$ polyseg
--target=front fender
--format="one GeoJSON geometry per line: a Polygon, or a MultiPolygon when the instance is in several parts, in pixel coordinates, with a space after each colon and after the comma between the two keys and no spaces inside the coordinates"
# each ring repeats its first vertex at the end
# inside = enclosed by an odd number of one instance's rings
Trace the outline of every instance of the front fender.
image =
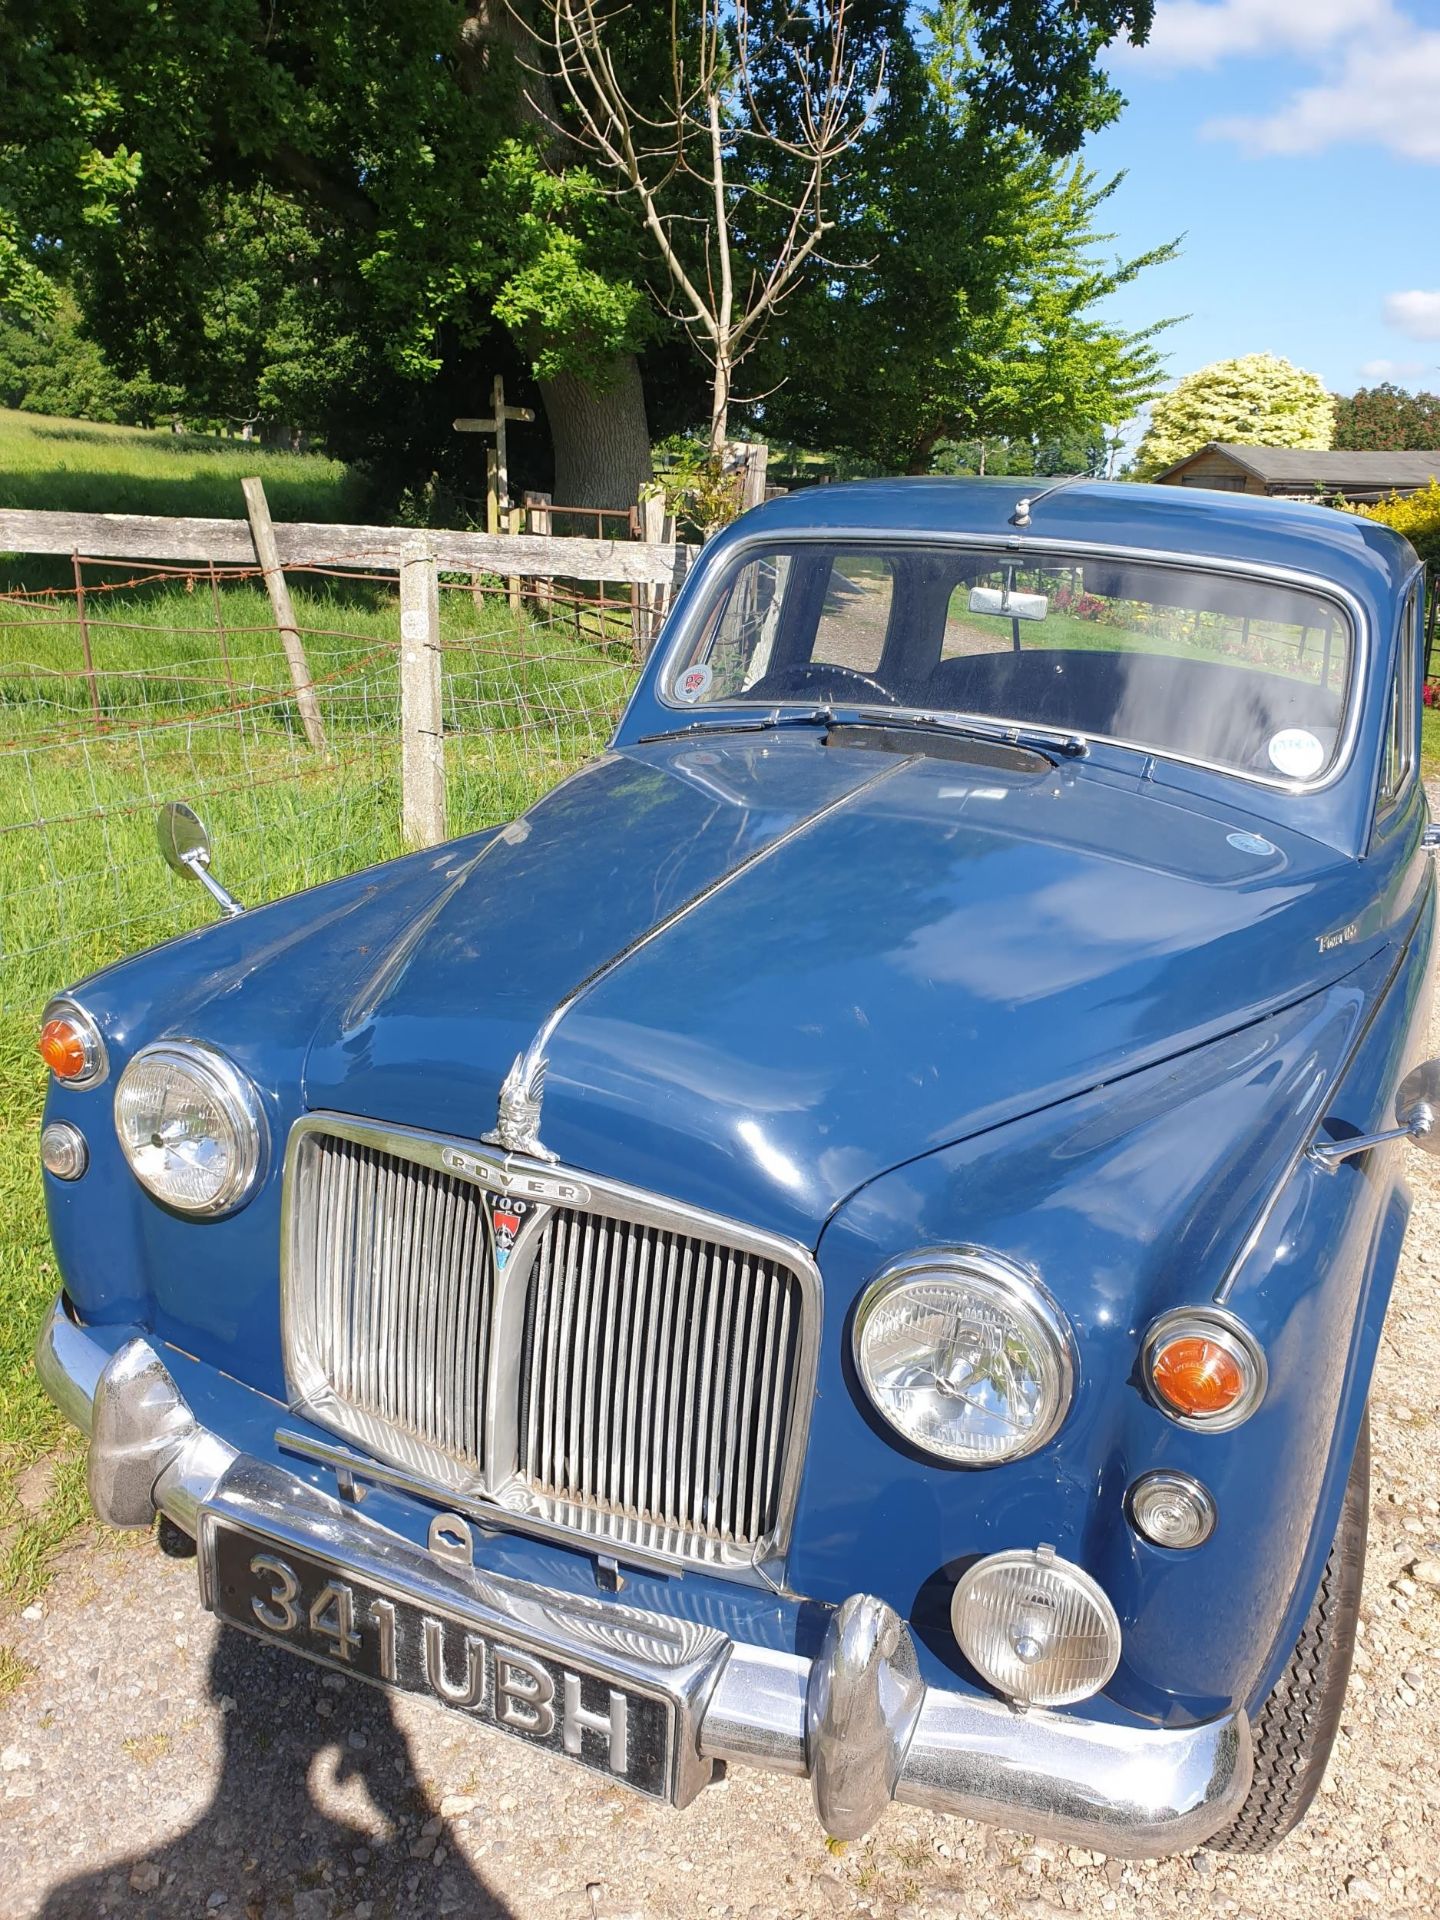
{"type": "Polygon", "coordinates": [[[1381,1114],[1413,1049],[1423,1007],[1434,908],[1429,902],[1404,953],[1388,950],[1327,991],[1204,1049],[899,1168],[863,1189],[836,1213],[818,1247],[827,1300],[821,1378],[790,1571],[796,1589],[826,1600],[853,1591],[858,1575],[915,1625],[923,1663],[970,1679],[949,1627],[949,1595],[970,1560],[1004,1548],[1047,1542],[1101,1580],[1120,1614],[1125,1652],[1105,1695],[1112,1712],[1176,1726],[1262,1700],[1297,1635],[1329,1546],[1408,1210],[1398,1147],[1370,1154],[1343,1178],[1295,1160],[1309,1133],[1343,1093],[1347,1119],[1366,1127],[1381,1114]],[[909,1451],[872,1411],[855,1376],[849,1345],[855,1302],[878,1268],[914,1247],[965,1242],[992,1247],[1038,1272],[1072,1321],[1081,1361],[1073,1405],[1056,1438],[1033,1456],[997,1469],[957,1470],[909,1451]],[[1264,1344],[1271,1369],[1266,1402],[1243,1427],[1222,1435],[1189,1432],[1159,1413],[1139,1385],[1137,1359],[1145,1328],[1163,1309],[1213,1300],[1218,1289],[1264,1344]],[[1138,1474],[1163,1466],[1192,1472],[1215,1494],[1221,1519],[1212,1540],[1190,1553],[1163,1552],[1138,1538],[1125,1519],[1124,1494],[1138,1474]]]}

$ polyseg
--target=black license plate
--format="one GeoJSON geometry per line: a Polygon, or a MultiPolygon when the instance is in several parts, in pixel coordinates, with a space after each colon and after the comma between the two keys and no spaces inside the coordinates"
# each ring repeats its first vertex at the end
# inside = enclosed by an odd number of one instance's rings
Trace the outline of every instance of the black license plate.
{"type": "Polygon", "coordinates": [[[384,1590],[344,1569],[217,1521],[210,1528],[211,1598],[219,1618],[356,1677],[431,1699],[656,1798],[670,1797],[674,1738],[672,1703],[595,1669],[559,1659],[521,1638],[479,1627],[445,1611],[415,1603],[402,1592],[384,1590]]]}

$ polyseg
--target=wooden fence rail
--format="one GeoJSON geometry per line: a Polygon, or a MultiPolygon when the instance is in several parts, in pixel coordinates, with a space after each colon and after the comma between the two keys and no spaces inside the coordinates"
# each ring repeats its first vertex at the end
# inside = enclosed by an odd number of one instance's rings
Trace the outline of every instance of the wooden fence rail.
{"type": "MultiPolygon", "coordinates": [[[[77,552],[98,561],[162,561],[258,565],[249,524],[244,519],[190,518],[0,509],[0,552],[70,556],[77,552]]],[[[440,570],[552,579],[561,578],[677,589],[695,551],[684,545],[640,541],[572,538],[534,534],[499,535],[427,528],[425,539],[440,570]]],[[[415,529],[326,523],[275,523],[273,530],[280,566],[293,568],[335,566],[391,573],[399,572],[405,542],[414,537],[415,529]]]]}

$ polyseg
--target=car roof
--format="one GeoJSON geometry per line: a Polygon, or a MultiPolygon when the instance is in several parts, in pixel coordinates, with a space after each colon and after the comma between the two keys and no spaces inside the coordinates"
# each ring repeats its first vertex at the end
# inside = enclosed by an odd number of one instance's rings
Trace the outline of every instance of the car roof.
{"type": "Polygon", "coordinates": [[[1313,573],[1380,607],[1407,582],[1419,562],[1411,544],[1391,529],[1370,519],[1309,502],[1272,499],[1226,491],[1093,480],[911,477],[804,487],[753,510],[734,523],[726,539],[839,535],[862,537],[900,533],[957,540],[972,534],[1013,537],[1021,548],[1032,541],[1061,541],[1227,560],[1313,573]],[[1020,502],[1030,501],[1028,524],[1015,525],[1020,502]]]}

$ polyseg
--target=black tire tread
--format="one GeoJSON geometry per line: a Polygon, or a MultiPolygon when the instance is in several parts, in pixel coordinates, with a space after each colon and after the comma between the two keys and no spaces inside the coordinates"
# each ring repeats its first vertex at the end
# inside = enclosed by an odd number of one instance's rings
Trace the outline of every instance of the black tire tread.
{"type": "Polygon", "coordinates": [[[1232,1852],[1262,1852],[1274,1846],[1299,1824],[1319,1789],[1338,1730],[1352,1660],[1364,1567],[1369,1500],[1370,1452],[1368,1411],[1361,1427],[1347,1483],[1341,1516],[1314,1602],[1286,1668],[1253,1723],[1254,1773],[1250,1792],[1232,1823],[1208,1843],[1214,1849],[1232,1852]]]}

